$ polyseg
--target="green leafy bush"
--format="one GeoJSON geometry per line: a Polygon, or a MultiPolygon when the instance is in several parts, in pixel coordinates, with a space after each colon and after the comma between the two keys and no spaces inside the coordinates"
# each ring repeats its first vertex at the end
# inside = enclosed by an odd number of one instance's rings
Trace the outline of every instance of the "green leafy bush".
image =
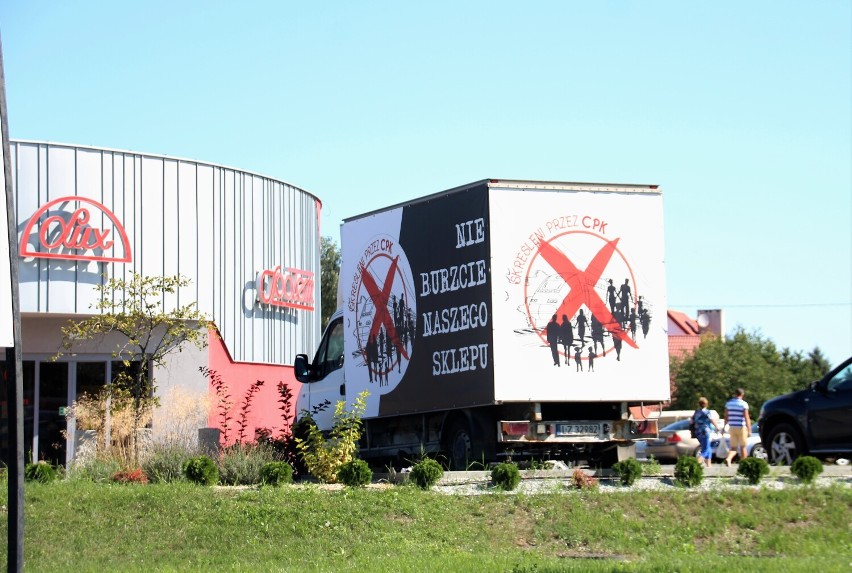
{"type": "Polygon", "coordinates": [[[58,475],[56,469],[48,463],[43,461],[40,461],[36,463],[25,464],[25,481],[37,481],[43,483],[48,483],[57,479],[58,475]]]}
{"type": "Polygon", "coordinates": [[[638,478],[642,476],[643,470],[642,466],[636,459],[630,458],[617,462],[612,466],[612,470],[617,473],[620,478],[622,485],[628,486],[632,486],[638,478]]]}
{"type": "Polygon", "coordinates": [[[496,465],[492,470],[491,475],[491,481],[497,488],[506,491],[510,491],[516,488],[520,481],[520,474],[517,464],[510,462],[505,462],[496,465]]]}
{"type": "Polygon", "coordinates": [[[366,399],[370,392],[363,391],[355,398],[351,411],[346,410],[344,400],[336,403],[334,415],[334,424],[327,439],[315,424],[307,423],[303,426],[305,438],[295,437],[297,450],[309,473],[322,482],[337,483],[338,471],[341,466],[354,458],[360,436],[362,424],[361,418],[366,408],[366,399]]]}
{"type": "Polygon", "coordinates": [[[796,459],[791,466],[791,473],[805,483],[812,483],[818,475],[823,472],[823,466],[820,460],[812,456],[801,456],[796,459]]]}
{"type": "Polygon", "coordinates": [[[219,478],[222,483],[228,485],[250,485],[262,483],[261,469],[264,465],[274,460],[274,449],[268,444],[247,444],[237,443],[224,449],[219,462],[219,478]]]}
{"type": "Polygon", "coordinates": [[[737,471],[738,475],[744,476],[750,484],[755,485],[759,483],[762,478],[769,474],[769,463],[765,460],[753,457],[747,457],[739,462],[737,471]]]}
{"type": "Polygon", "coordinates": [[[587,474],[581,468],[577,468],[572,472],[571,485],[576,489],[596,489],[599,484],[596,478],[587,474]]]}
{"type": "Polygon", "coordinates": [[[111,478],[112,482],[125,484],[147,484],[149,480],[143,469],[139,468],[134,469],[127,469],[116,472],[111,478]]]}
{"type": "Polygon", "coordinates": [[[683,456],[678,458],[675,467],[674,476],[677,483],[682,486],[687,487],[694,487],[700,485],[703,480],[704,474],[702,465],[697,458],[690,456],[683,456]]]}
{"type": "Polygon", "coordinates": [[[364,460],[356,459],[343,464],[338,471],[338,480],[345,485],[351,487],[362,487],[372,482],[373,473],[368,464],[364,460]]]}
{"type": "Polygon", "coordinates": [[[274,461],[264,464],[260,471],[261,483],[265,485],[278,486],[284,484],[292,483],[293,479],[293,469],[291,465],[283,461],[274,461]]]}
{"type": "Polygon", "coordinates": [[[218,482],[219,476],[218,469],[215,462],[209,457],[205,455],[201,455],[188,459],[184,465],[183,471],[185,476],[189,481],[202,485],[214,485],[218,482]]]}
{"type": "Polygon", "coordinates": [[[440,464],[436,460],[429,458],[425,458],[413,466],[411,472],[411,478],[417,486],[423,489],[429,489],[438,482],[443,476],[444,471],[440,464]]]}

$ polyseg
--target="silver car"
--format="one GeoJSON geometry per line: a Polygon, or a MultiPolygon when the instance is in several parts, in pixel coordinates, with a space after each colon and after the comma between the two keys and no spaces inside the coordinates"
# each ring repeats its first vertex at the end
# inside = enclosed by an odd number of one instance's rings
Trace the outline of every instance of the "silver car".
{"type": "MultiPolygon", "coordinates": [[[[637,445],[637,457],[644,454],[645,458],[652,456],[657,460],[666,461],[672,461],[682,456],[696,456],[699,450],[699,442],[697,438],[692,438],[689,427],[690,419],[684,419],[665,426],[659,432],[658,438],[645,440],[644,447],[637,445]]],[[[711,446],[714,452],[723,434],[715,433],[711,434],[711,446]]]]}
{"type": "MultiPolygon", "coordinates": [[[[758,423],[755,422],[751,428],[751,435],[747,438],[746,447],[747,456],[767,460],[768,462],[768,454],[763,445],[759,433],[758,423]]],[[[730,448],[730,437],[728,433],[728,426],[726,425],[724,429],[725,430],[724,437],[729,450],[730,448]]]]}

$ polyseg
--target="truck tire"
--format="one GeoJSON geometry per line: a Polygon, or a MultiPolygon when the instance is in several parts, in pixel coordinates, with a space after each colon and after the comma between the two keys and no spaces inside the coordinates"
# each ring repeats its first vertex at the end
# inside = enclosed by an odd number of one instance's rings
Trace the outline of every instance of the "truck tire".
{"type": "Polygon", "coordinates": [[[798,457],[806,453],[804,446],[804,442],[798,430],[790,424],[782,423],[773,427],[768,434],[768,443],[766,448],[768,455],[770,464],[776,465],[780,464],[789,465],[798,457]]]}
{"type": "Polygon", "coordinates": [[[472,429],[471,425],[465,417],[457,417],[448,422],[443,435],[444,445],[448,460],[449,470],[464,471],[470,469],[472,463],[481,462],[482,449],[481,440],[472,429]]]}

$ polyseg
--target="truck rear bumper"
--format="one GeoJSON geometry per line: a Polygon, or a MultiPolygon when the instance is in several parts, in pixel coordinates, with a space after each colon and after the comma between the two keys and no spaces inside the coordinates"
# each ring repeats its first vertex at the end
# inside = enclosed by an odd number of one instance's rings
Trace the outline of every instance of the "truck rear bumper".
{"type": "Polygon", "coordinates": [[[629,442],[638,439],[656,437],[657,433],[656,423],[652,421],[639,422],[628,420],[574,420],[533,422],[525,420],[505,421],[500,420],[498,424],[498,442],[513,444],[551,444],[629,442]]]}

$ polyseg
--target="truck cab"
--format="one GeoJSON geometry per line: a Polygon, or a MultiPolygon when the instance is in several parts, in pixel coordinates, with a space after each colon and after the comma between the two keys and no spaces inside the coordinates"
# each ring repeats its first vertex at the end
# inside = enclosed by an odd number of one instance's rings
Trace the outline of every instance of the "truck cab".
{"type": "Polygon", "coordinates": [[[321,430],[330,430],[333,424],[333,416],[335,403],[346,399],[344,369],[344,339],[342,310],[339,309],[331,318],[312,361],[304,354],[296,355],[294,367],[297,380],[302,383],[302,388],[298,397],[296,406],[297,420],[303,416],[303,412],[309,412],[321,430]]]}

